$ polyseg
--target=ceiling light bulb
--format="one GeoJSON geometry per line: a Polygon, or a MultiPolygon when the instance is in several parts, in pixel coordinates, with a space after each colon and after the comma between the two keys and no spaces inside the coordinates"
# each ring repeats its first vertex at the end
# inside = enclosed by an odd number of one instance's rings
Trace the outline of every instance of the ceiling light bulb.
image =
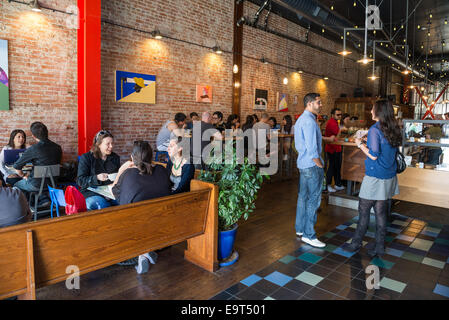
{"type": "Polygon", "coordinates": [[[394,27],[393,30],[396,31],[396,27],[394,27]]]}
{"type": "Polygon", "coordinates": [[[433,17],[432,13],[430,13],[429,18],[432,18],[433,17]]]}
{"type": "Polygon", "coordinates": [[[372,59],[370,59],[365,56],[363,56],[365,57],[357,61],[359,63],[365,64],[365,65],[369,63],[370,62],[375,61],[372,59]]]}
{"type": "Polygon", "coordinates": [[[447,19],[445,19],[444,24],[447,25],[448,23],[447,19]]]}
{"type": "Polygon", "coordinates": [[[154,38],[159,40],[163,38],[159,30],[155,30],[151,32],[151,34],[154,38]]]}
{"type": "Polygon", "coordinates": [[[327,80],[330,79],[326,76],[322,78],[325,80],[327,80]]]}
{"type": "Polygon", "coordinates": [[[407,69],[402,72],[402,73],[406,75],[407,75],[411,72],[407,69]]]}
{"type": "Polygon", "coordinates": [[[353,6],[356,7],[356,2],[354,0],[353,6]]]}
{"type": "Polygon", "coordinates": [[[421,27],[422,26],[418,25],[417,28],[420,29],[421,27]]]}
{"type": "Polygon", "coordinates": [[[217,54],[222,54],[222,51],[220,47],[216,46],[214,48],[213,46],[213,51],[217,54]]]}
{"type": "Polygon", "coordinates": [[[298,70],[297,73],[302,74],[304,72],[302,70],[298,70]]]}
{"type": "Polygon", "coordinates": [[[368,78],[371,79],[373,81],[377,79],[377,78],[374,74],[368,78]]]}
{"type": "Polygon", "coordinates": [[[31,1],[29,5],[31,6],[32,10],[33,11],[37,12],[41,12],[41,7],[38,2],[38,0],[34,0],[32,1],[31,1]]]}
{"type": "Polygon", "coordinates": [[[334,10],[334,6],[332,5],[330,9],[333,10],[334,10]]]}

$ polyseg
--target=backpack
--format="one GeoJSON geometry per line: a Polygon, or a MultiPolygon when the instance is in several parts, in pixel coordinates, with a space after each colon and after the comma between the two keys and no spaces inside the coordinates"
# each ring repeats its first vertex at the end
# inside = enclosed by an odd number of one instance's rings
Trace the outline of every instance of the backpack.
{"type": "Polygon", "coordinates": [[[66,208],[65,210],[67,215],[70,215],[87,211],[86,202],[86,201],[83,195],[78,190],[78,189],[73,186],[68,186],[66,189],[65,194],[66,208]]]}

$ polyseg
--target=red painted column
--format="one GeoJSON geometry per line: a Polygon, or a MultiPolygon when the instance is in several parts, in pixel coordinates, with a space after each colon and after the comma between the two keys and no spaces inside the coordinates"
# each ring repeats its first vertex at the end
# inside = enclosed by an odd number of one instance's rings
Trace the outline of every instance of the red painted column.
{"type": "Polygon", "coordinates": [[[94,136],[101,128],[101,0],[78,0],[78,4],[80,19],[80,27],[78,30],[78,150],[79,156],[89,150],[94,136]]]}

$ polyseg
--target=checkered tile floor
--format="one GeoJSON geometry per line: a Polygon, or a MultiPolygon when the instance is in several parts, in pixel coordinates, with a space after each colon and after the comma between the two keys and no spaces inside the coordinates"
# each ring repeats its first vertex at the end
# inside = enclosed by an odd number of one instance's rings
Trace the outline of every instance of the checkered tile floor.
{"type": "Polygon", "coordinates": [[[248,277],[210,299],[217,300],[329,300],[344,300],[405,299],[444,300],[449,298],[449,227],[436,223],[429,223],[394,213],[394,220],[388,225],[386,241],[386,254],[379,258],[369,258],[366,246],[373,245],[375,232],[374,216],[371,216],[370,227],[364,239],[364,247],[357,253],[349,253],[341,249],[342,244],[351,240],[357,224],[358,216],[319,238],[327,244],[324,249],[317,249],[303,243],[298,249],[283,257],[271,265],[248,277]],[[379,266],[380,289],[367,289],[366,282],[368,275],[364,272],[369,265],[379,266]]]}

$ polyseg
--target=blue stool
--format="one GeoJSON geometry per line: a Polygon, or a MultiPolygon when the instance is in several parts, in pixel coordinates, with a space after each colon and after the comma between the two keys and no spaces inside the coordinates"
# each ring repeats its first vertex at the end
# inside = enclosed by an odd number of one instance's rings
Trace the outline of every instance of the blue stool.
{"type": "Polygon", "coordinates": [[[155,161],[159,161],[159,156],[161,155],[165,155],[165,161],[163,162],[168,163],[168,159],[169,157],[168,152],[164,151],[156,151],[155,161]]]}
{"type": "Polygon", "coordinates": [[[63,190],[53,188],[49,186],[48,187],[48,188],[51,200],[51,218],[53,218],[53,206],[56,206],[56,212],[58,217],[60,217],[59,212],[59,206],[66,207],[64,192],[63,190]]]}

